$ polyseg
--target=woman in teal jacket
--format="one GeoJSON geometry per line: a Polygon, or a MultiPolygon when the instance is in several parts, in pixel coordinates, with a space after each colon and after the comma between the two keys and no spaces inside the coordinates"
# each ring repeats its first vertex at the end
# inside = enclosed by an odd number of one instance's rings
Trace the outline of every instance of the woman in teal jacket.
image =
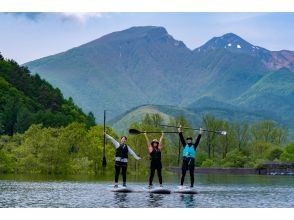
{"type": "Polygon", "coordinates": [[[181,187],[183,187],[186,171],[189,170],[190,174],[191,183],[190,187],[192,188],[194,185],[194,174],[195,160],[197,152],[197,148],[199,144],[203,130],[204,129],[200,128],[200,131],[198,136],[194,144],[193,144],[192,140],[193,141],[192,137],[188,136],[185,142],[182,131],[182,127],[181,125],[178,129],[180,140],[183,146],[183,155],[182,170],[181,183],[181,187]]]}

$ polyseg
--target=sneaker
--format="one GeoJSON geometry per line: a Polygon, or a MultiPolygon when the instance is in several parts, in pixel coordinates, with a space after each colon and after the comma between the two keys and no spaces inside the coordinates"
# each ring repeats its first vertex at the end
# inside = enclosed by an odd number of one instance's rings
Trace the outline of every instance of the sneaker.
{"type": "Polygon", "coordinates": [[[152,189],[153,187],[153,185],[149,185],[148,188],[148,189],[152,189]]]}
{"type": "Polygon", "coordinates": [[[163,187],[163,185],[161,183],[159,187],[163,187]]]}
{"type": "Polygon", "coordinates": [[[123,182],[123,187],[127,187],[125,182],[124,184],[123,182]]]}
{"type": "Polygon", "coordinates": [[[115,183],[114,188],[118,188],[118,185],[116,184],[115,183]]]}

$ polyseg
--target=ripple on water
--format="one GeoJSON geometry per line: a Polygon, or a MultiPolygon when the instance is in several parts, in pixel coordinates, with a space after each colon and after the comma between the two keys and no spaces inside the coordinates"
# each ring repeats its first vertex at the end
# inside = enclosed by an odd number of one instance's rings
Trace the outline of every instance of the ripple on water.
{"type": "MultiPolygon", "coordinates": [[[[151,194],[146,192],[142,192],[143,184],[130,183],[129,186],[141,192],[127,193],[114,193],[109,191],[109,183],[65,182],[36,182],[6,181],[0,180],[0,207],[117,207],[121,208],[134,207],[180,207],[184,208],[207,207],[294,207],[294,197],[293,199],[294,190],[292,184],[273,185],[269,184],[219,184],[200,184],[195,187],[199,193],[194,195],[186,195],[173,193],[168,195],[151,194]]],[[[167,185],[168,188],[175,189],[176,185],[173,184],[167,185]]]]}

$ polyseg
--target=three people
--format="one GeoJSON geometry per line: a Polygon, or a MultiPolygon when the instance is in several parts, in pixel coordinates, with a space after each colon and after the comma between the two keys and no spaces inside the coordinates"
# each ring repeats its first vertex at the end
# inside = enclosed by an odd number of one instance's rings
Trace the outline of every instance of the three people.
{"type": "MultiPolygon", "coordinates": [[[[197,152],[197,148],[199,144],[203,131],[201,127],[195,142],[194,144],[192,136],[188,136],[185,141],[182,130],[182,126],[179,126],[178,131],[180,140],[182,144],[183,148],[182,174],[181,179],[181,187],[183,187],[186,173],[189,169],[191,183],[190,188],[194,187],[194,175],[195,159],[197,152]]],[[[119,142],[109,135],[105,133],[106,137],[111,141],[116,149],[115,156],[115,183],[114,187],[118,187],[118,182],[120,171],[122,169],[123,185],[125,188],[126,184],[126,176],[128,160],[128,154],[130,154],[137,160],[141,159],[131,148],[131,147],[126,144],[127,140],[127,136],[122,136],[119,142]]],[[[161,155],[162,143],[164,135],[163,131],[159,141],[156,139],[154,139],[150,142],[146,132],[145,131],[144,135],[146,139],[149,155],[150,153],[150,169],[149,184],[149,188],[153,188],[153,180],[156,170],[157,172],[158,180],[161,188],[162,186],[162,168],[161,155]]]]}
{"type": "Polygon", "coordinates": [[[164,133],[162,133],[162,134],[159,141],[157,139],[153,139],[152,142],[150,142],[146,132],[144,133],[147,143],[148,151],[150,155],[150,169],[149,184],[149,188],[153,188],[153,184],[152,184],[155,173],[156,170],[159,181],[160,185],[161,188],[162,186],[162,167],[161,156],[162,142],[164,135],[164,133]]]}
{"type": "Polygon", "coordinates": [[[105,135],[112,143],[116,149],[115,154],[115,183],[114,187],[117,188],[118,186],[118,182],[120,171],[121,170],[122,170],[123,184],[124,187],[126,187],[126,178],[128,159],[128,154],[130,153],[136,160],[140,160],[141,158],[138,156],[136,154],[131,148],[131,147],[126,144],[127,140],[127,138],[126,136],[122,136],[120,140],[120,143],[114,139],[114,138],[109,135],[105,133],[105,135]]]}
{"type": "Polygon", "coordinates": [[[188,136],[185,141],[182,131],[182,126],[180,125],[178,129],[180,140],[182,144],[183,148],[183,153],[182,170],[181,183],[181,187],[183,187],[184,182],[187,169],[188,171],[189,169],[191,183],[190,185],[191,189],[194,185],[194,175],[195,159],[197,152],[197,148],[199,144],[203,130],[204,129],[200,128],[199,134],[194,144],[193,145],[193,140],[191,136],[188,136]]]}

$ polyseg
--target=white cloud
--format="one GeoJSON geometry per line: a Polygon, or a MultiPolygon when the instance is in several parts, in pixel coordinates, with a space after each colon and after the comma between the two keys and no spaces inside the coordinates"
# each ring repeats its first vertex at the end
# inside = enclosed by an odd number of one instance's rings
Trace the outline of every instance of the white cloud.
{"type": "Polygon", "coordinates": [[[95,18],[93,19],[97,18],[101,18],[103,14],[104,13],[81,13],[77,12],[77,13],[68,12],[64,12],[60,14],[62,15],[61,16],[63,20],[74,20],[79,22],[83,24],[85,23],[90,19],[95,18]]]}
{"type": "Polygon", "coordinates": [[[6,14],[24,18],[30,20],[34,21],[38,21],[46,18],[46,16],[56,16],[56,14],[58,18],[64,21],[72,20],[78,22],[82,24],[85,24],[88,20],[93,19],[104,17],[106,16],[106,13],[102,13],[84,12],[62,12],[58,13],[52,12],[54,13],[40,12],[24,12],[26,13],[21,12],[18,12],[14,13],[6,13],[6,14]]]}

